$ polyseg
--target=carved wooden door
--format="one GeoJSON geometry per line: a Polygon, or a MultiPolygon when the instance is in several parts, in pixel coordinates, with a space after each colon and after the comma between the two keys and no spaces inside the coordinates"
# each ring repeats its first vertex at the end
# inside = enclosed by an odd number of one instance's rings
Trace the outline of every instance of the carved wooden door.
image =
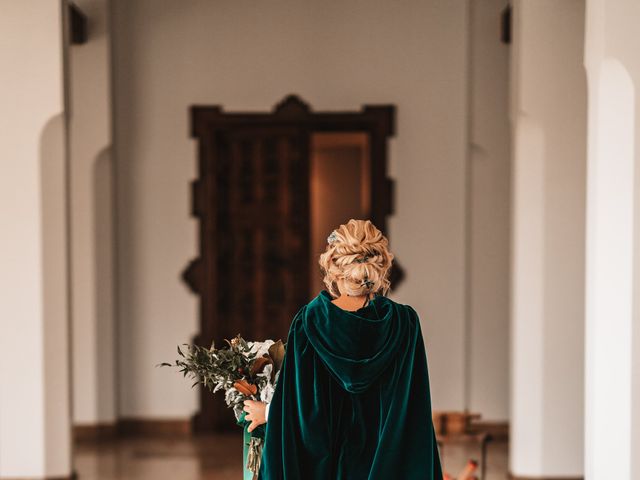
{"type": "MultiPolygon", "coordinates": [[[[199,220],[199,257],[191,262],[183,275],[186,282],[200,298],[200,331],[194,342],[207,347],[214,341],[218,344],[240,333],[248,340],[281,339],[285,341],[292,318],[299,309],[310,300],[310,227],[309,162],[310,137],[314,131],[363,131],[371,138],[371,220],[385,232],[386,217],[391,211],[391,182],[386,176],[386,140],[393,130],[393,106],[366,107],[363,112],[315,113],[297,97],[289,96],[271,113],[225,113],[218,107],[192,107],[193,136],[198,139],[199,177],[192,185],[193,213],[199,220]]],[[[200,412],[193,418],[196,431],[237,428],[232,413],[227,409],[222,397],[203,390],[200,396],[200,412]]]]}
{"type": "MultiPolygon", "coordinates": [[[[248,340],[281,339],[285,341],[291,320],[300,307],[309,301],[309,276],[308,247],[309,219],[308,136],[300,128],[257,125],[230,130],[212,129],[203,140],[207,154],[202,159],[206,171],[197,184],[199,207],[208,213],[201,217],[207,234],[201,238],[202,245],[199,269],[208,279],[201,286],[210,289],[203,298],[201,314],[213,320],[205,323],[196,343],[205,345],[231,338],[240,333],[248,340]]],[[[225,407],[221,398],[214,399],[209,392],[203,392],[203,403],[214,403],[200,412],[208,418],[196,418],[196,428],[200,422],[205,429],[233,426],[232,415],[225,407]]]]}
{"type": "Polygon", "coordinates": [[[286,336],[290,322],[298,307],[308,302],[308,238],[309,226],[307,136],[299,128],[272,127],[236,129],[232,132],[219,132],[215,135],[216,193],[213,199],[216,216],[216,247],[217,335],[230,338],[239,332],[254,339],[278,338],[286,336]]]}

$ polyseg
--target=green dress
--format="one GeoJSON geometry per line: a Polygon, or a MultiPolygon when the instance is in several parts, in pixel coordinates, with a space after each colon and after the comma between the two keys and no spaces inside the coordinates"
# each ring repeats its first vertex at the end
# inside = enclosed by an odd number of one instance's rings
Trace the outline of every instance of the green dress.
{"type": "Polygon", "coordinates": [[[433,428],[426,354],[418,316],[413,308],[379,295],[357,311],[347,312],[331,302],[332,296],[324,289],[314,299],[297,312],[290,327],[283,367],[271,402],[258,480],[442,480],[442,474],[438,449],[433,428]]]}

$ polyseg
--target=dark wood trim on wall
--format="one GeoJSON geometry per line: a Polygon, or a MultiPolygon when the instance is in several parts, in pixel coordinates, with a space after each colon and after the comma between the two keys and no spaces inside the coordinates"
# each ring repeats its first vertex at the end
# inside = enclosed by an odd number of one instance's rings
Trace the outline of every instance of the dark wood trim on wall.
{"type": "Polygon", "coordinates": [[[549,477],[545,476],[539,477],[532,477],[516,476],[510,473],[507,478],[510,480],[584,480],[584,477],[580,476],[581,477],[549,477]]]}
{"type": "Polygon", "coordinates": [[[3,477],[2,480],[76,480],[78,477],[77,473],[73,472],[72,474],[68,476],[50,477],[41,477],[35,478],[21,477],[17,478],[7,477],[3,477]]]}
{"type": "Polygon", "coordinates": [[[122,437],[139,436],[157,437],[159,436],[182,437],[190,436],[192,433],[191,419],[159,420],[142,419],[130,418],[123,418],[116,423],[110,424],[78,425],[73,427],[73,441],[82,443],[86,442],[90,443],[95,442],[107,441],[122,437]]]}
{"type": "Polygon", "coordinates": [[[191,421],[188,419],[164,420],[152,420],[142,419],[126,418],[120,420],[118,424],[118,436],[170,436],[174,437],[179,436],[183,437],[191,435],[192,431],[191,421]]]}
{"type": "MultiPolygon", "coordinates": [[[[86,442],[109,440],[123,436],[159,436],[163,435],[180,436],[192,435],[193,431],[190,419],[160,420],[125,418],[116,423],[102,424],[79,425],[73,426],[73,441],[86,442]]],[[[488,433],[492,435],[494,441],[504,441],[508,440],[509,427],[508,422],[483,422],[479,421],[471,423],[470,433],[488,433]]]]}
{"type": "Polygon", "coordinates": [[[107,424],[74,425],[73,429],[73,440],[76,442],[91,442],[109,440],[117,437],[118,429],[118,425],[115,423],[111,423],[107,424]]]}

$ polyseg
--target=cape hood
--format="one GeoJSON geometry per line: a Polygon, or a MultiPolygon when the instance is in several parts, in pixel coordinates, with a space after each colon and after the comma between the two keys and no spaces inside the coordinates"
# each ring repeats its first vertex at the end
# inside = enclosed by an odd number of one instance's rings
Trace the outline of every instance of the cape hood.
{"type": "Polygon", "coordinates": [[[398,353],[408,347],[412,322],[417,320],[414,310],[409,306],[397,303],[382,295],[376,295],[366,306],[354,311],[347,311],[332,303],[332,298],[328,291],[323,290],[300,312],[302,316],[302,325],[310,343],[334,378],[349,392],[360,393],[369,388],[394,361],[398,353]]]}
{"type": "Polygon", "coordinates": [[[426,354],[417,313],[409,305],[399,304],[383,296],[377,296],[366,306],[355,311],[346,311],[334,304],[328,291],[323,290],[312,301],[302,307],[293,319],[287,339],[286,352],[270,407],[258,480],[328,480],[387,480],[392,479],[439,480],[443,478],[432,418],[426,354]]]}

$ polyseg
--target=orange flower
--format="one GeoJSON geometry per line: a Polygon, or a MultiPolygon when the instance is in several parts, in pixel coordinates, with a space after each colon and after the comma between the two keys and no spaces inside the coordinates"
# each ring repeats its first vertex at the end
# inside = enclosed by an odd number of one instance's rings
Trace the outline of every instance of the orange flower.
{"type": "Polygon", "coordinates": [[[254,395],[257,393],[257,386],[253,384],[248,383],[245,379],[236,381],[233,385],[238,391],[247,396],[254,395]]]}
{"type": "Polygon", "coordinates": [[[273,363],[271,359],[268,357],[262,356],[264,357],[257,358],[252,365],[250,371],[251,375],[254,375],[263,371],[264,367],[268,364],[273,363]]]}

